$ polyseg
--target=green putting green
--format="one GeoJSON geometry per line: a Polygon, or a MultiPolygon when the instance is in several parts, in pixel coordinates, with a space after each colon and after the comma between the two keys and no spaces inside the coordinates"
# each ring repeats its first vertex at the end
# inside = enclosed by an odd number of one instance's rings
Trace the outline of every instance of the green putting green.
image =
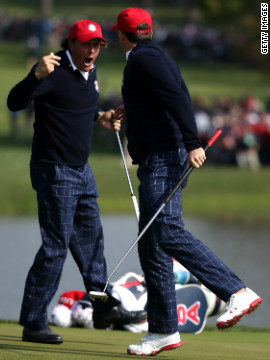
{"type": "MultiPolygon", "coordinates": [[[[60,328],[52,327],[52,329],[63,336],[64,342],[62,345],[52,345],[24,342],[21,341],[22,328],[15,323],[0,323],[0,360],[42,359],[51,360],[81,360],[85,359],[98,360],[108,360],[125,359],[130,358],[126,353],[127,346],[138,341],[144,334],[136,334],[124,331],[91,330],[75,328],[60,328]]],[[[182,334],[181,337],[183,343],[182,347],[173,351],[163,352],[156,356],[162,359],[201,360],[215,360],[219,359],[232,360],[269,360],[270,356],[269,338],[270,334],[270,329],[265,329],[238,327],[228,330],[220,331],[213,327],[208,326],[200,335],[188,334],[182,334]]]]}

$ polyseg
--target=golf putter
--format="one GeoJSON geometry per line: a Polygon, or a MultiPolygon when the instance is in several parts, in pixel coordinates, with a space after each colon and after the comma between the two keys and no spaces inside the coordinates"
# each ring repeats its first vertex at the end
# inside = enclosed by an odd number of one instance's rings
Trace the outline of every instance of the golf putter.
{"type": "MultiPolygon", "coordinates": [[[[115,131],[119,147],[121,154],[124,167],[131,195],[131,197],[136,217],[138,223],[139,221],[139,208],[136,196],[134,194],[133,189],[128,171],[124,153],[120,137],[118,131],[115,131]]],[[[109,280],[111,276],[108,278],[108,282],[107,282],[103,292],[93,291],[89,292],[89,296],[91,300],[100,299],[103,301],[107,301],[108,296],[105,292],[106,289],[108,285],[109,280]]]]}
{"type": "MultiPolygon", "coordinates": [[[[92,300],[99,299],[103,301],[107,300],[108,296],[105,292],[108,286],[109,282],[111,278],[118,269],[122,263],[133,249],[148,229],[167,204],[171,199],[182,184],[190,174],[195,167],[190,166],[184,173],[179,181],[175,187],[162,204],[153,216],[140,233],[137,238],[118,263],[113,270],[110,275],[102,292],[94,291],[90,291],[88,295],[92,300]]],[[[207,144],[204,149],[205,153],[208,148],[212,146],[213,144],[223,132],[218,128],[213,135],[209,140],[207,144]]]]}
{"type": "Polygon", "coordinates": [[[120,137],[118,131],[115,131],[119,146],[123,162],[127,178],[130,190],[131,196],[131,197],[137,220],[139,223],[139,209],[137,199],[135,195],[134,194],[128,171],[124,153],[120,137]]]}

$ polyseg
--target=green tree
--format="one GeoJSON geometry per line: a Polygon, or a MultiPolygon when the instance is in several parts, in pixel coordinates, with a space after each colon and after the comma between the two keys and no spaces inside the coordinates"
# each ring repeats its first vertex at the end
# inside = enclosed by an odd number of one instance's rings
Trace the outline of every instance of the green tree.
{"type": "Polygon", "coordinates": [[[237,45],[234,48],[234,58],[249,65],[261,66],[267,70],[269,59],[267,55],[261,55],[260,41],[261,33],[260,27],[261,15],[261,1],[257,0],[228,0],[224,1],[214,0],[197,0],[195,6],[200,10],[201,22],[219,29],[235,40],[237,45]]]}
{"type": "Polygon", "coordinates": [[[40,4],[40,8],[41,14],[43,18],[48,18],[52,15],[53,5],[53,0],[41,0],[40,4]]]}

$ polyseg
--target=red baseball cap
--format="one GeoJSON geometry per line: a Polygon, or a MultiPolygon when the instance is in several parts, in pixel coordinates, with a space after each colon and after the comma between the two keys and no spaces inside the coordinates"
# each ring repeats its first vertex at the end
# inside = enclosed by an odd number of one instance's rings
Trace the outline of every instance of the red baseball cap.
{"type": "Polygon", "coordinates": [[[112,26],[111,29],[112,31],[119,30],[123,32],[130,33],[144,33],[144,34],[148,33],[153,30],[152,29],[152,20],[151,16],[149,12],[145,10],[140,8],[131,7],[122,11],[118,16],[117,23],[112,26]],[[145,23],[149,25],[149,29],[145,30],[139,30],[135,28],[141,23],[145,23]]]}
{"type": "Polygon", "coordinates": [[[100,39],[103,46],[107,46],[107,42],[102,36],[102,31],[100,26],[98,23],[85,19],[86,20],[81,20],[73,24],[70,30],[69,35],[69,39],[76,39],[82,42],[87,42],[91,40],[96,38],[100,39]]]}

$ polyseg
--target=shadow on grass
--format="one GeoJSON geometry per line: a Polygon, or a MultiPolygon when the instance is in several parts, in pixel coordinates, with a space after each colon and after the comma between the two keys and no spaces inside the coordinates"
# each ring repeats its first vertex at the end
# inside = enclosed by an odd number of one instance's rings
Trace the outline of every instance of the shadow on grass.
{"type": "MultiPolygon", "coordinates": [[[[89,344],[105,346],[112,346],[112,344],[108,343],[103,343],[91,342],[91,340],[87,341],[81,341],[75,340],[77,341],[68,340],[64,340],[64,342],[68,344],[69,343],[89,344]]],[[[0,335],[0,336],[0,341],[20,341],[21,343],[21,336],[2,335],[0,335]]],[[[2,345],[3,347],[3,344],[0,344],[0,349],[2,345]]]]}
{"type": "MultiPolygon", "coordinates": [[[[98,358],[102,359],[117,358],[127,358],[126,354],[117,352],[112,352],[108,351],[108,352],[101,350],[100,351],[94,350],[84,350],[79,348],[75,349],[76,348],[68,349],[64,348],[64,346],[36,344],[22,343],[21,345],[13,344],[0,344],[1,353],[3,351],[15,353],[18,352],[21,356],[24,351],[29,352],[40,352],[48,354],[57,354],[70,355],[74,354],[83,356],[84,355],[91,356],[96,359],[98,358]]],[[[104,343],[99,345],[105,346],[104,343]]]]}
{"type": "MultiPolygon", "coordinates": [[[[35,353],[45,353],[49,358],[54,359],[53,354],[55,354],[58,359],[62,354],[63,358],[67,355],[88,356],[92,359],[99,359],[126,358],[126,354],[124,352],[110,351],[105,351],[104,348],[108,349],[116,345],[111,343],[91,341],[81,341],[65,340],[63,344],[59,345],[37,343],[25,342],[21,341],[21,336],[1,334],[0,337],[0,359],[6,353],[10,359],[16,359],[24,355],[30,356],[29,353],[33,353],[30,355],[35,357],[35,353]],[[89,349],[82,348],[87,346],[89,349]],[[91,349],[91,347],[95,347],[95,349],[91,349]]],[[[0,323],[11,323],[17,324],[17,321],[0,320],[0,323]]]]}
{"type": "MultiPolygon", "coordinates": [[[[0,336],[0,340],[3,341],[21,341],[21,337],[19,336],[2,335],[1,335],[0,336]]],[[[2,344],[0,344],[0,349],[1,347],[2,346],[4,345],[2,344]]]]}

